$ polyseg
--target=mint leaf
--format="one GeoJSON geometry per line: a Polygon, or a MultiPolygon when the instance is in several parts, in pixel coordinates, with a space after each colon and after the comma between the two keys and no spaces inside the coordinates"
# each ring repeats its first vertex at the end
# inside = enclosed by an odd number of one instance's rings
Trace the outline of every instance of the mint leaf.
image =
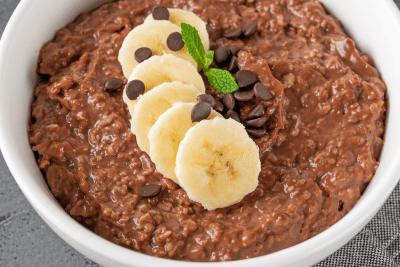
{"type": "Polygon", "coordinates": [[[209,69],[207,68],[212,64],[214,56],[214,52],[213,50],[209,50],[208,52],[207,50],[206,56],[205,54],[206,58],[205,69],[209,69]]]}
{"type": "Polygon", "coordinates": [[[206,76],[207,76],[211,86],[215,88],[216,90],[225,94],[235,92],[239,87],[236,82],[231,73],[226,70],[219,69],[213,68],[209,69],[209,66],[212,64],[214,56],[214,51],[210,50],[206,53],[197,29],[189,24],[181,23],[181,32],[182,38],[188,51],[191,56],[196,62],[199,68],[203,69],[206,76]]]}
{"type": "Polygon", "coordinates": [[[181,23],[181,34],[184,42],[187,48],[189,53],[196,62],[200,68],[201,68],[205,69],[207,60],[206,59],[206,55],[205,50],[198,32],[196,28],[190,25],[185,23],[181,23]]]}
{"type": "Polygon", "coordinates": [[[231,93],[237,90],[239,87],[236,82],[234,78],[229,71],[220,69],[212,68],[205,72],[206,77],[207,76],[211,86],[216,89],[216,90],[225,94],[231,93]]]}

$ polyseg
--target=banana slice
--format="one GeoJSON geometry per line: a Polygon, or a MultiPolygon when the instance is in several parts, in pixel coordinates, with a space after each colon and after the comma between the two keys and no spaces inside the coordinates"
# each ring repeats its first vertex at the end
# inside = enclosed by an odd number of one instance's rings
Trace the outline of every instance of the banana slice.
{"type": "MultiPolygon", "coordinates": [[[[169,82],[178,81],[184,84],[190,85],[194,85],[197,90],[201,93],[205,93],[205,86],[202,78],[195,67],[187,61],[170,54],[166,54],[161,56],[153,56],[147,60],[139,64],[134,70],[129,78],[128,82],[134,80],[141,80],[145,85],[145,93],[151,90],[155,87],[165,82],[169,82]]],[[[131,116],[133,116],[135,106],[138,100],[130,100],[126,95],[125,89],[124,91],[123,98],[129,109],[131,116]]]]}
{"type": "MultiPolygon", "coordinates": [[[[175,162],[176,156],[180,142],[184,137],[187,131],[198,123],[192,123],[191,118],[191,112],[195,104],[193,103],[184,103],[176,102],[173,106],[160,116],[149,132],[148,137],[150,144],[150,157],[155,164],[158,171],[168,178],[176,182],[178,182],[174,169],[175,169],[175,162]]],[[[217,116],[222,117],[220,114],[213,110],[209,117],[211,119],[217,116]]]]}
{"type": "MultiPolygon", "coordinates": [[[[169,8],[168,10],[170,14],[169,21],[176,25],[180,27],[182,23],[186,23],[191,25],[196,28],[199,33],[201,39],[204,47],[206,51],[207,52],[209,48],[209,36],[206,28],[206,24],[202,19],[192,12],[187,11],[180,9],[171,9],[169,8]]],[[[146,17],[145,23],[147,23],[151,21],[155,21],[151,13],[147,18],[146,17]]]]}
{"type": "Polygon", "coordinates": [[[187,193],[189,198],[202,204],[206,209],[211,210],[229,206],[242,200],[246,195],[255,190],[258,184],[258,178],[261,168],[261,164],[259,158],[259,150],[257,146],[247,134],[243,125],[231,119],[214,118],[216,119],[202,121],[190,129],[180,144],[177,152],[175,173],[181,186],[187,193]]]}
{"type": "Polygon", "coordinates": [[[168,21],[164,20],[162,21],[149,21],[148,23],[142,24],[136,27],[126,36],[120,49],[118,59],[121,63],[124,75],[128,78],[134,69],[139,63],[135,58],[135,54],[136,50],[142,47],[148,47],[152,52],[153,56],[155,55],[172,54],[189,62],[197,68],[197,64],[188,52],[186,46],[179,51],[173,51],[168,48],[166,42],[169,35],[174,32],[181,32],[181,28],[168,21]]]}
{"type": "Polygon", "coordinates": [[[151,128],[156,122],[160,115],[161,115],[167,110],[172,107],[175,102],[189,102],[196,103],[197,96],[200,95],[199,91],[192,85],[187,85],[176,81],[171,83],[164,83],[154,88],[140,98],[135,107],[131,123],[132,132],[136,133],[136,140],[142,151],[149,153],[150,151],[150,143],[148,138],[148,134],[151,128]]]}

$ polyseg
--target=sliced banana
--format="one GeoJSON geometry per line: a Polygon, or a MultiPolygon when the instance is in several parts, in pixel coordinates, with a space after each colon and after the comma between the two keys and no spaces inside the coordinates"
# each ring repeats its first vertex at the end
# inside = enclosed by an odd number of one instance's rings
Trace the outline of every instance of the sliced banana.
{"type": "Polygon", "coordinates": [[[258,176],[261,169],[261,165],[259,157],[259,150],[257,146],[248,135],[243,125],[231,119],[214,118],[216,119],[202,121],[187,131],[186,135],[181,142],[177,153],[175,173],[181,186],[187,193],[189,198],[202,204],[206,209],[211,210],[229,206],[242,200],[246,195],[255,190],[258,184],[258,176]]]}
{"type": "MultiPolygon", "coordinates": [[[[184,103],[177,102],[173,106],[160,116],[149,132],[148,136],[150,144],[150,157],[155,164],[157,169],[160,173],[176,182],[179,182],[175,174],[175,162],[176,156],[180,142],[184,137],[187,131],[198,123],[192,123],[191,118],[191,112],[195,104],[193,103],[184,103]]],[[[209,117],[209,120],[218,116],[222,117],[220,114],[213,110],[209,117]]]]}
{"type": "MultiPolygon", "coordinates": [[[[193,85],[201,94],[205,92],[205,86],[202,78],[195,67],[187,61],[170,54],[166,54],[161,56],[153,56],[149,59],[139,64],[134,70],[129,78],[128,82],[134,80],[141,80],[145,85],[145,93],[151,90],[155,87],[165,82],[169,82],[178,81],[184,84],[193,85]]],[[[125,89],[124,91],[123,98],[129,109],[131,116],[133,116],[135,106],[138,100],[130,100],[126,95],[125,89]]]]}
{"type": "Polygon", "coordinates": [[[167,20],[159,21],[154,20],[140,25],[136,27],[126,36],[120,49],[118,59],[121,63],[124,74],[128,79],[133,70],[139,63],[135,58],[135,54],[136,50],[142,47],[148,47],[152,52],[153,56],[156,55],[170,54],[183,59],[189,62],[197,68],[197,64],[188,52],[186,46],[179,51],[173,51],[168,48],[166,42],[169,35],[174,32],[181,32],[181,28],[167,20]]]}
{"type": "MultiPolygon", "coordinates": [[[[199,33],[201,39],[204,47],[206,51],[209,49],[209,36],[206,28],[206,24],[202,19],[192,12],[187,11],[180,9],[171,9],[169,8],[168,10],[170,14],[169,21],[174,24],[180,27],[182,23],[186,23],[191,25],[196,28],[199,33]]],[[[146,17],[145,23],[147,23],[151,21],[155,21],[151,13],[147,18],[146,17]]]]}
{"type": "Polygon", "coordinates": [[[164,83],[154,88],[150,91],[142,96],[135,107],[131,123],[132,132],[136,133],[136,140],[142,151],[149,153],[150,151],[150,143],[148,138],[148,134],[151,128],[156,122],[160,115],[173,106],[174,103],[181,102],[195,103],[197,97],[201,93],[192,85],[187,85],[176,81],[171,83],[164,83]]]}

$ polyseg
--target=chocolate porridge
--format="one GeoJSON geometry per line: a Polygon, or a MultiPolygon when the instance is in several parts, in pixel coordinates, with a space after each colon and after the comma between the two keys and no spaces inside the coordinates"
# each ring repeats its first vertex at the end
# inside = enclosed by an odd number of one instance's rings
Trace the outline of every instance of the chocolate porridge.
{"type": "MultiPolygon", "coordinates": [[[[373,177],[379,165],[378,159],[383,145],[384,122],[387,103],[385,99],[386,85],[379,77],[371,58],[357,50],[354,42],[347,36],[338,20],[327,12],[318,1],[302,0],[169,0],[161,1],[139,0],[127,0],[106,4],[91,12],[79,15],[74,21],[56,33],[54,39],[44,44],[40,51],[37,70],[41,81],[35,90],[29,129],[29,138],[39,166],[53,195],[74,219],[95,233],[119,245],[153,256],[188,261],[228,261],[255,257],[271,253],[294,245],[313,237],[333,225],[352,209],[373,177]],[[229,207],[208,211],[200,204],[190,200],[185,191],[172,181],[158,173],[148,155],[140,150],[130,129],[130,115],[122,98],[123,84],[108,79],[118,78],[126,83],[118,58],[118,52],[126,35],[135,27],[141,24],[156,4],[193,11],[206,22],[210,38],[211,49],[236,45],[242,49],[237,55],[238,70],[251,70],[268,89],[272,96],[265,101],[255,98],[237,103],[235,109],[242,122],[255,117],[262,117],[263,129],[257,131],[249,129],[249,133],[260,149],[261,170],[258,187],[240,202],[229,207]],[[254,32],[254,21],[259,25],[251,38],[226,38],[237,26],[254,32]],[[143,188],[147,185],[162,185],[160,194],[143,196],[143,188]]],[[[222,94],[215,91],[205,80],[207,93],[224,102],[222,94]]]]}

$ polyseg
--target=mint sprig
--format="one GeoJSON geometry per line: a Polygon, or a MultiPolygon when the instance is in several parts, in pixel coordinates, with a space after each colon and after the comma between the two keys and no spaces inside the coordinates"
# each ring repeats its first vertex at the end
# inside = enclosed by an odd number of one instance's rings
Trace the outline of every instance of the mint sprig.
{"type": "Polygon", "coordinates": [[[198,32],[197,29],[188,24],[184,23],[181,23],[181,32],[182,38],[187,48],[189,53],[196,62],[200,68],[206,68],[206,55],[204,47],[202,43],[198,32]]]}
{"type": "Polygon", "coordinates": [[[197,29],[189,24],[181,23],[181,34],[186,47],[187,47],[189,53],[196,62],[200,68],[202,68],[209,81],[211,86],[216,89],[216,90],[225,94],[231,93],[235,91],[239,88],[234,78],[229,71],[220,69],[213,68],[209,68],[213,61],[214,55],[214,51],[210,50],[206,53],[197,29]]]}
{"type": "Polygon", "coordinates": [[[207,68],[212,64],[214,57],[214,52],[213,50],[209,50],[209,52],[208,50],[205,56],[206,56],[206,62],[205,69],[209,69],[207,68]]]}
{"type": "Polygon", "coordinates": [[[208,78],[210,85],[219,91],[225,94],[231,93],[235,91],[239,88],[235,80],[231,74],[231,73],[225,70],[214,68],[210,68],[205,74],[208,78]]]}

